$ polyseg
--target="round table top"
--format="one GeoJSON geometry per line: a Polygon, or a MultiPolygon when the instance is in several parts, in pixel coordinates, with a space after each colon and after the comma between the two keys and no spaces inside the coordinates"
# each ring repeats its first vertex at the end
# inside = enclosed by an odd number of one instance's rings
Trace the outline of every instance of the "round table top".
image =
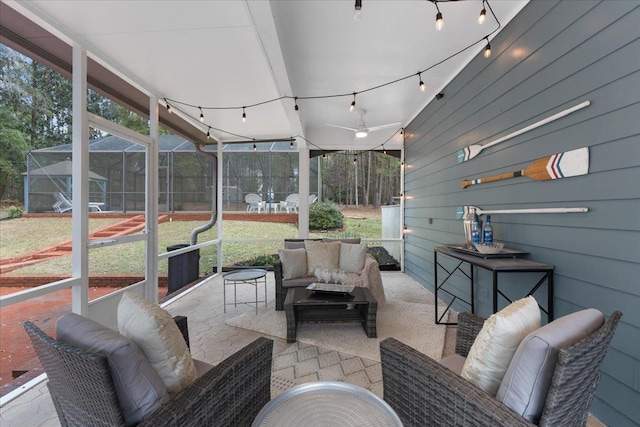
{"type": "Polygon", "coordinates": [[[383,400],[370,391],[363,388],[349,383],[326,381],[318,381],[297,386],[284,392],[269,402],[259,413],[253,423],[251,427],[284,426],[378,426],[402,426],[400,419],[392,408],[383,400]]]}
{"type": "Polygon", "coordinates": [[[242,281],[253,280],[261,278],[266,276],[267,271],[263,269],[246,269],[244,270],[233,271],[223,275],[224,280],[237,281],[242,281]]]}

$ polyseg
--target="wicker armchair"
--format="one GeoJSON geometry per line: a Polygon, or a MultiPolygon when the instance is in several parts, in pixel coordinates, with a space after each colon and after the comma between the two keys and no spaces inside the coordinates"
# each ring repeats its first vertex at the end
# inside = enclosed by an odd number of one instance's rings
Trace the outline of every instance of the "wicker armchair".
{"type": "MultiPolygon", "coordinates": [[[[386,338],[380,345],[385,400],[394,408],[405,426],[531,426],[532,424],[491,396],[466,380],[418,351],[392,338],[386,338]]],[[[560,351],[539,426],[584,426],[592,400],[600,378],[600,367],[621,315],[617,310],[599,329],[574,345],[560,351]]],[[[482,327],[484,319],[468,313],[461,313],[459,317],[456,341],[456,353],[466,357],[476,336],[482,327]]]]}
{"type": "MultiPolygon", "coordinates": [[[[206,425],[227,426],[250,425],[259,411],[270,399],[270,383],[273,341],[265,338],[259,338],[208,371],[141,422],[138,426],[202,426],[206,425]]],[[[24,326],[32,342],[48,378],[47,384],[59,418],[61,425],[126,426],[122,413],[106,357],[98,354],[85,351],[53,339],[30,322],[25,322],[24,326]]],[[[180,316],[175,319],[189,345],[187,318],[180,316]]]]}

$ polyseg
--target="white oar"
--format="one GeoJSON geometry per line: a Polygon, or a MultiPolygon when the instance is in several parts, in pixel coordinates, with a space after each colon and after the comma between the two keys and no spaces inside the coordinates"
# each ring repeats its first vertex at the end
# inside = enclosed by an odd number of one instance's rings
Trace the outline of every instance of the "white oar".
{"type": "Polygon", "coordinates": [[[590,105],[590,101],[586,101],[582,103],[541,120],[526,127],[488,143],[480,145],[481,144],[474,144],[466,147],[458,151],[458,164],[472,159],[478,155],[481,151],[485,149],[529,131],[548,123],[559,119],[565,116],[590,105]]]}
{"type": "Polygon", "coordinates": [[[540,213],[544,214],[553,213],[583,213],[588,212],[588,207],[576,207],[570,208],[566,207],[550,208],[535,208],[513,209],[493,209],[483,210],[475,206],[465,206],[463,207],[458,207],[456,215],[457,219],[462,219],[466,217],[470,211],[479,215],[486,214],[519,214],[540,213]]]}

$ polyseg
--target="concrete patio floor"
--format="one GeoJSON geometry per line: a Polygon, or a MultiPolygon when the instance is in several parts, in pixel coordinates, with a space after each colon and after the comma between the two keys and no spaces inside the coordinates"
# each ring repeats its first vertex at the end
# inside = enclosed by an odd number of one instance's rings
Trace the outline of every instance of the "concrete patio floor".
{"type": "MultiPolygon", "coordinates": [[[[227,314],[223,309],[223,279],[218,275],[205,280],[168,304],[165,308],[173,315],[184,315],[188,316],[191,351],[194,358],[203,360],[215,365],[260,336],[257,332],[226,325],[225,320],[245,312],[255,311],[254,305],[227,306],[227,314]]],[[[46,381],[42,381],[33,388],[3,406],[0,410],[0,424],[4,427],[45,426],[60,426],[59,422],[46,386],[46,381]]],[[[411,302],[433,303],[433,295],[429,292],[420,290],[420,292],[410,291],[405,292],[401,291],[393,296],[411,302]]],[[[399,272],[382,272],[383,283],[412,281],[411,277],[399,272]]],[[[449,326],[447,330],[443,355],[453,354],[455,343],[455,327],[449,326]]],[[[283,353],[297,344],[288,344],[285,339],[274,338],[274,356],[283,353]]],[[[247,301],[254,297],[254,288],[248,285],[238,285],[238,299],[247,301]]],[[[267,275],[267,295],[273,297],[274,287],[274,275],[270,271],[267,275]]],[[[603,426],[594,418],[590,416],[587,426],[592,427],[603,426]]],[[[233,287],[227,287],[227,302],[233,302],[233,287]]]]}

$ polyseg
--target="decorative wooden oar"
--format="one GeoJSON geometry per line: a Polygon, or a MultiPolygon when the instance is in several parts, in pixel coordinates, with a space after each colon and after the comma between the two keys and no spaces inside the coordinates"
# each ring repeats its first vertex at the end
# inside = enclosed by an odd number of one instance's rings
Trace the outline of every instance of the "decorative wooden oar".
{"type": "Polygon", "coordinates": [[[589,165],[589,151],[587,146],[582,148],[537,159],[523,170],[471,180],[462,180],[461,185],[462,189],[472,185],[503,180],[521,176],[525,176],[538,181],[542,181],[584,175],[588,173],[589,165]]]}
{"type": "Polygon", "coordinates": [[[466,147],[458,151],[458,164],[472,159],[478,155],[483,150],[512,138],[546,124],[559,119],[565,116],[590,105],[590,101],[586,101],[568,109],[562,111],[546,118],[507,135],[485,144],[474,144],[466,147]]]}
{"type": "Polygon", "coordinates": [[[532,208],[510,209],[492,209],[484,210],[476,206],[457,207],[456,218],[459,219],[463,219],[471,212],[481,215],[486,214],[520,214],[539,213],[543,214],[556,213],[583,213],[588,212],[588,207],[565,207],[543,208],[532,208]]]}

